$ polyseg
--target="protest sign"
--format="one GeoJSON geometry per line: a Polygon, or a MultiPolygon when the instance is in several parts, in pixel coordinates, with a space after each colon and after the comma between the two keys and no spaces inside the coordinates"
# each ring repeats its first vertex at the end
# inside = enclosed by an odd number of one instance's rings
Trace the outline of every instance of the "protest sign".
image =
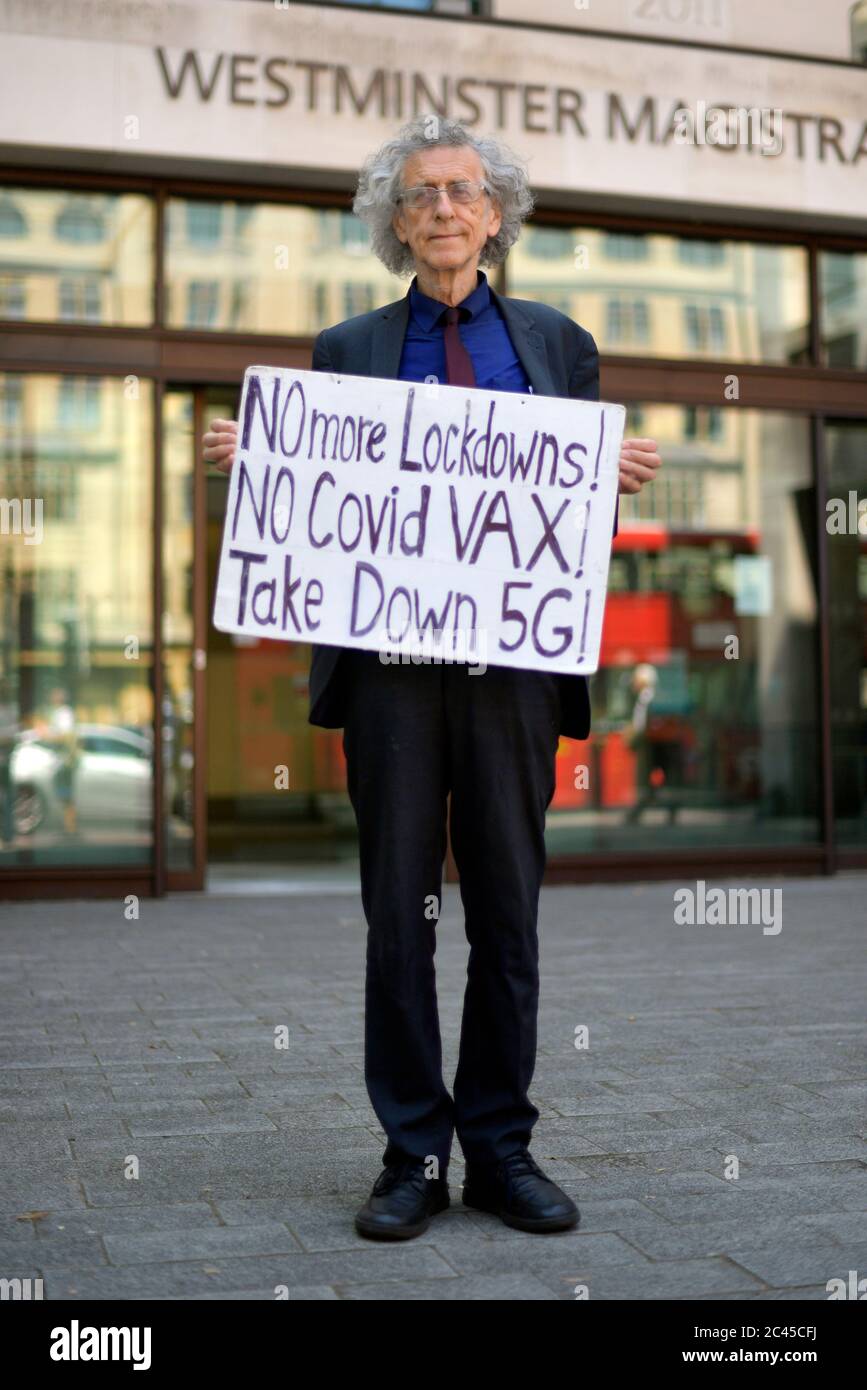
{"type": "Polygon", "coordinates": [[[413,651],[449,659],[577,674],[597,668],[615,509],[624,406],[561,398],[268,367],[250,367],[245,374],[236,455],[230,481],[213,619],[219,631],[393,653],[403,660],[413,651]]]}

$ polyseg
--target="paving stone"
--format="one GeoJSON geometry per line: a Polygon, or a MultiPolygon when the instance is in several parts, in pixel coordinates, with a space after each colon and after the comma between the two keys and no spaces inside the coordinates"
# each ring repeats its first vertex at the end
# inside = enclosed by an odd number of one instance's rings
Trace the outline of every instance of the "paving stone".
{"type": "Polygon", "coordinates": [[[186,1297],[189,1293],[286,1287],[291,1291],[294,1285],[375,1282],[403,1283],[412,1278],[456,1278],[455,1273],[434,1248],[410,1245],[408,1249],[391,1242],[374,1248],[371,1241],[363,1249],[338,1252],[247,1257],[212,1257],[199,1261],[160,1261],[121,1268],[57,1270],[47,1267],[43,1270],[47,1298],[142,1299],[154,1297],[186,1297]]]}
{"type": "Polygon", "coordinates": [[[625,1171],[644,1169],[657,1172],[692,1170],[704,1170],[719,1176],[725,1158],[740,1141],[732,1132],[712,1129],[704,1130],[681,1130],[657,1133],[654,1137],[654,1147],[648,1146],[625,1152],[609,1152],[578,1156],[574,1161],[581,1164],[591,1176],[598,1172],[613,1171],[617,1165],[625,1171]]]}
{"type": "Polygon", "coordinates": [[[135,1204],[123,1207],[60,1207],[33,1221],[23,1221],[7,1214],[0,1218],[0,1239],[12,1239],[17,1229],[31,1240],[47,1241],[72,1235],[140,1234],[149,1231],[172,1231],[180,1225],[187,1229],[218,1226],[220,1221],[214,1207],[207,1203],[189,1203],[174,1202],[164,1205],[135,1204]]]}
{"type": "Polygon", "coordinates": [[[239,1227],[199,1227],[133,1234],[107,1234],[103,1239],[111,1263],[119,1267],[153,1262],[227,1257],[238,1255],[270,1255],[297,1252],[303,1248],[286,1226],[275,1222],[239,1227]]]}
{"type": "Polygon", "coordinates": [[[0,1269],[5,1269],[14,1258],[25,1258],[42,1269],[47,1265],[54,1267],[99,1267],[109,1263],[104,1244],[100,1236],[71,1233],[57,1233],[49,1238],[37,1234],[25,1249],[20,1242],[0,1240],[0,1269]]]}
{"type": "Polygon", "coordinates": [[[857,1159],[867,1163],[867,1142],[853,1135],[839,1138],[805,1139],[772,1143],[741,1143],[736,1151],[742,1164],[749,1167],[800,1165],[817,1160],[857,1159]]]}
{"type": "MultiPolygon", "coordinates": [[[[864,971],[858,969],[864,877],[843,874],[832,880],[786,880],[785,952],[758,934],[686,934],[673,923],[671,883],[545,888],[541,900],[542,1008],[532,1098],[540,1112],[532,1153],[580,1205],[580,1228],[540,1240],[461,1205],[464,1164],[456,1140],[450,1168],[452,1204],[419,1239],[397,1248],[363,1240],[353,1218],[380,1169],[385,1140],[364,1083],[364,919],[345,894],[250,899],[238,934],[238,898],[191,894],[147,903],[148,959],[132,958],[116,903],[14,904],[5,910],[0,945],[0,1154],[0,1259],[14,1270],[43,1271],[49,1299],[279,1301],[281,1289],[295,1301],[564,1300],[584,1281],[594,1298],[756,1302],[824,1299],[830,1273],[866,1268],[864,971]],[[723,1178],[723,1159],[732,1152],[742,1164],[736,1183],[723,1178]],[[123,1161],[132,1152],[142,1163],[138,1181],[124,1178],[123,1161]],[[575,1051],[574,1028],[589,1025],[590,1050],[575,1051]],[[290,1027],[290,1049],[274,1049],[274,1027],[290,1027]],[[16,1222],[29,1211],[48,1212],[42,1221],[16,1222]]],[[[454,1083],[467,954],[459,889],[446,884],[438,930],[437,972],[446,1085],[454,1083]]]]}
{"type": "Polygon", "coordinates": [[[70,1143],[87,1139],[108,1139],[114,1136],[121,1137],[129,1132],[122,1116],[104,1109],[75,1117],[64,1116],[63,1120],[41,1123],[38,1128],[24,1122],[18,1125],[19,1137],[27,1136],[28,1143],[40,1149],[40,1160],[52,1152],[59,1157],[68,1157],[70,1143]],[[40,1129],[42,1133],[42,1143],[40,1146],[40,1129]]]}
{"type": "Polygon", "coordinates": [[[452,1280],[413,1280],[396,1286],[384,1284],[336,1285],[339,1298],[348,1300],[417,1301],[479,1301],[483,1300],[536,1301],[556,1301],[556,1294],[534,1275],[504,1274],[500,1275],[466,1276],[452,1280]]]}
{"type": "Polygon", "coordinates": [[[812,1241],[804,1244],[780,1243],[773,1247],[749,1247],[733,1248],[729,1253],[731,1259],[767,1284],[779,1287],[825,1284],[832,1278],[848,1279],[849,1269],[860,1271],[867,1269],[867,1242],[851,1245],[845,1251],[812,1241]]]}
{"type": "Polygon", "coordinates": [[[553,1098],[551,1105],[560,1115],[581,1117],[603,1115],[648,1114],[678,1110],[679,1102],[675,1095],[649,1089],[637,1094],[617,1094],[610,1091],[597,1093],[591,1096],[570,1098],[561,1096],[553,1098]]]}
{"type": "MultiPolygon", "coordinates": [[[[615,1233],[582,1233],[580,1229],[547,1235],[544,1239],[537,1235],[526,1233],[522,1242],[508,1243],[469,1236],[459,1244],[438,1246],[434,1240],[433,1244],[458,1273],[518,1272],[531,1269],[544,1270],[576,1264],[598,1268],[619,1264],[648,1266],[649,1262],[645,1256],[615,1233]]],[[[489,1216],[488,1223],[493,1227],[500,1225],[497,1217],[489,1216]]]]}
{"type": "Polygon", "coordinates": [[[738,1297],[762,1289],[762,1282],[724,1257],[712,1259],[659,1262],[647,1262],[642,1266],[619,1265],[600,1268],[573,1264],[570,1271],[535,1272],[562,1299],[575,1299],[575,1286],[587,1286],[589,1301],[600,1300],[652,1301],[665,1300],[688,1300],[705,1296],[716,1298],[728,1294],[738,1297]]]}
{"type": "Polygon", "coordinates": [[[798,1301],[815,1301],[820,1300],[827,1301],[828,1293],[824,1286],[807,1287],[799,1286],[791,1289],[766,1290],[762,1292],[749,1294],[737,1293],[722,1293],[703,1296],[707,1301],[736,1301],[759,1302],[798,1301]]]}
{"type": "Polygon", "coordinates": [[[68,1173],[62,1176],[53,1174],[43,1175],[31,1168],[27,1173],[15,1174],[4,1172],[3,1181],[0,1185],[0,1213],[17,1215],[23,1212],[70,1206],[78,1200],[84,1205],[83,1185],[79,1174],[70,1164],[68,1173]]]}
{"type": "MultiPolygon", "coordinates": [[[[327,1286],[305,1286],[293,1286],[291,1293],[291,1302],[308,1301],[336,1301],[340,1295],[332,1288],[327,1286]]],[[[231,1297],[244,1296],[235,1294],[231,1297]]],[[[388,1287],[393,1289],[393,1284],[388,1287]]]]}
{"type": "Polygon", "coordinates": [[[670,1127],[657,1115],[627,1113],[615,1115],[600,1115],[575,1117],[579,1122],[574,1125],[575,1132],[588,1139],[593,1138],[616,1139],[627,1138],[635,1142],[641,1142],[648,1136],[657,1139],[665,1135],[670,1127]]]}
{"type": "MultiPolygon", "coordinates": [[[[732,1249],[742,1240],[746,1229],[743,1216],[739,1214],[728,1219],[710,1217],[706,1220],[687,1223],[658,1219],[651,1224],[639,1218],[617,1226],[621,1235],[649,1258],[654,1260],[687,1259],[723,1255],[732,1256],[732,1249]]],[[[776,1248],[802,1240],[815,1242],[817,1247],[837,1248],[839,1255],[845,1247],[844,1242],[837,1240],[833,1230],[823,1224],[812,1225],[810,1219],[785,1212],[763,1217],[756,1216],[750,1221],[748,1229],[752,1249],[776,1248]]]]}
{"type": "Polygon", "coordinates": [[[751,1188],[746,1176],[697,1196],[657,1191],[642,1199],[651,1203],[656,1214],[674,1222],[694,1223],[700,1220],[729,1219],[738,1214],[744,1222],[747,1233],[752,1221],[773,1214],[807,1215],[845,1209],[847,1203],[858,1211],[864,1205],[864,1192],[848,1189],[834,1191],[830,1179],[828,1191],[818,1187],[800,1187],[789,1179],[773,1187],[751,1188]]]}
{"type": "Polygon", "coordinates": [[[801,1224],[807,1231],[815,1233],[817,1241],[829,1238],[840,1244],[846,1250],[854,1244],[867,1244],[867,1210],[859,1211],[849,1210],[844,1212],[835,1212],[819,1213],[804,1217],[801,1224]]]}
{"type": "Polygon", "coordinates": [[[264,1113],[246,1108],[229,1112],[212,1112],[202,1105],[202,1113],[182,1116],[172,1109],[167,1109],[160,1113],[145,1115],[132,1113],[127,1123],[129,1131],[133,1137],[174,1136],[238,1133],[243,1132],[274,1132],[278,1127],[264,1113]]]}

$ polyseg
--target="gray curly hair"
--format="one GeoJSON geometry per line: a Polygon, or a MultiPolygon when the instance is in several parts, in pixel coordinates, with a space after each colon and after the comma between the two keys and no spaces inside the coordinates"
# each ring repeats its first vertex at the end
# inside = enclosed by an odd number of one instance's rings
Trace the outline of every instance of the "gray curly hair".
{"type": "Polygon", "coordinates": [[[523,161],[506,146],[492,137],[475,137],[458,122],[434,115],[420,115],[401,128],[399,132],[366,160],[360,172],[352,210],[369,228],[373,252],[392,274],[405,275],[415,270],[410,248],[397,237],[392,225],[405,162],[416,152],[438,146],[469,147],[478,154],[493,201],[501,211],[501,225],[497,234],[489,238],[480,255],[479,264],[494,266],[502,262],[518,238],[522,223],[533,209],[534,201],[523,161]]]}

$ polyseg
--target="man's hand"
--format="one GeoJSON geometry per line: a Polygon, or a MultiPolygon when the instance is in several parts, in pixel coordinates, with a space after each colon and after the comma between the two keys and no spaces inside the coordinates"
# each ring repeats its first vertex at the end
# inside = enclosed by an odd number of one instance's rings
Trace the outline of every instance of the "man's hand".
{"type": "Polygon", "coordinates": [[[233,465],[237,441],[238,424],[235,420],[216,419],[211,421],[208,429],[203,436],[203,455],[205,462],[215,465],[218,470],[228,475],[233,465]]]}
{"type": "Polygon", "coordinates": [[[622,441],[619,463],[619,494],[635,494],[641,491],[644,484],[652,481],[662,464],[661,458],[656,451],[657,447],[656,441],[648,438],[630,438],[622,441]]]}

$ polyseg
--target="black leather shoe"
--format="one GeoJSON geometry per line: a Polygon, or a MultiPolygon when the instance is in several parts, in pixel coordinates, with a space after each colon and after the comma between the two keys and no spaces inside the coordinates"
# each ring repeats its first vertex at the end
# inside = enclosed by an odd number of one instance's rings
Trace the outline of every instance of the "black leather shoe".
{"type": "Polygon", "coordinates": [[[419,1160],[386,1166],[375,1182],[369,1199],[356,1215],[355,1222],[358,1233],[369,1238],[390,1240],[409,1239],[426,1231],[432,1216],[446,1209],[450,1204],[447,1178],[430,1179],[425,1176],[425,1161],[419,1160]]]}
{"type": "Polygon", "coordinates": [[[580,1214],[576,1205],[567,1194],[544,1174],[525,1147],[495,1164],[485,1165],[467,1165],[462,1198],[464,1205],[498,1215],[506,1225],[523,1231],[544,1233],[569,1229],[579,1225],[580,1214]]]}

